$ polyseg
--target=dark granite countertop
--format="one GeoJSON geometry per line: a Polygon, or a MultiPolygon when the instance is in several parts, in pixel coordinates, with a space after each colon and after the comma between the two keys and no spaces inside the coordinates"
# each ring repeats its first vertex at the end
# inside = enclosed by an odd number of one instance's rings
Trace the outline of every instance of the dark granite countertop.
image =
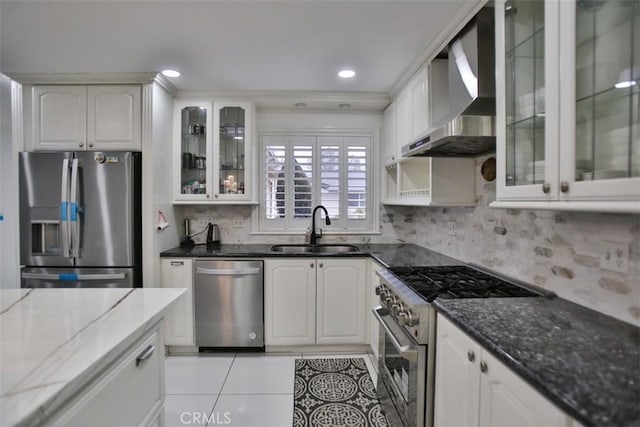
{"type": "Polygon", "coordinates": [[[640,329],[634,326],[560,298],[509,298],[438,300],[434,302],[436,309],[462,329],[544,395],[585,426],[640,426],[640,329]]]}
{"type": "Polygon", "coordinates": [[[361,250],[356,252],[323,254],[313,253],[282,253],[271,251],[272,244],[222,244],[218,249],[208,249],[206,245],[197,245],[191,248],[176,247],[162,252],[161,257],[247,257],[371,257],[381,264],[386,267],[449,265],[459,265],[463,262],[417,245],[411,244],[356,244],[361,250]]]}

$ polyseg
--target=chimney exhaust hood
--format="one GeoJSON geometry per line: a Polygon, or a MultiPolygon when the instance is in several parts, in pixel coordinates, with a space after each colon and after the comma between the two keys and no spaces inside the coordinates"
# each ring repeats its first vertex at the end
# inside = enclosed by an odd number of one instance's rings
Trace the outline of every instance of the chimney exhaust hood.
{"type": "Polygon", "coordinates": [[[435,110],[439,101],[435,95],[438,87],[448,87],[448,99],[441,101],[448,104],[448,113],[439,119],[434,117],[436,129],[424,138],[402,147],[401,152],[402,156],[461,157],[473,157],[495,151],[496,120],[495,115],[495,61],[494,12],[493,8],[483,8],[460,34],[449,44],[448,57],[448,71],[445,77],[440,77],[434,72],[431,76],[431,111],[435,110]],[[443,80],[448,79],[448,83],[443,80]]]}

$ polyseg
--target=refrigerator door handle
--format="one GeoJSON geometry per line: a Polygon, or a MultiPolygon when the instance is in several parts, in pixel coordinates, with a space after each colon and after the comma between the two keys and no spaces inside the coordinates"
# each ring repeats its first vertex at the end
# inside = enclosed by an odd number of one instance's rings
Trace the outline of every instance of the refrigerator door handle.
{"type": "Polygon", "coordinates": [[[71,224],[71,235],[72,239],[71,244],[71,256],[77,259],[80,255],[79,246],[80,248],[80,225],[78,215],[77,193],[78,191],[78,159],[74,158],[72,161],[71,176],[71,187],[69,205],[69,220],[71,224]]]}
{"type": "Polygon", "coordinates": [[[70,256],[70,247],[69,224],[68,220],[69,216],[68,196],[69,188],[69,159],[63,159],[62,168],[61,191],[60,214],[60,226],[62,250],[62,255],[68,259],[70,256]]]}
{"type": "Polygon", "coordinates": [[[22,278],[29,279],[42,279],[49,280],[72,281],[77,281],[81,280],[85,281],[98,280],[121,280],[126,278],[126,274],[124,272],[120,273],[91,274],[60,273],[62,274],[44,273],[22,273],[22,278]]]}

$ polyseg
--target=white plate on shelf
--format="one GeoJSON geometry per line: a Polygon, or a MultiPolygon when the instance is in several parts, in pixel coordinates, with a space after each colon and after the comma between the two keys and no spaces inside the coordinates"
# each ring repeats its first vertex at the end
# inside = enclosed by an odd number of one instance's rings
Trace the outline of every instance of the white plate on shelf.
{"type": "Polygon", "coordinates": [[[595,173],[589,172],[584,172],[582,175],[582,179],[586,181],[587,180],[598,180],[620,178],[624,178],[628,175],[625,170],[611,169],[613,170],[600,170],[593,172],[595,173]]]}

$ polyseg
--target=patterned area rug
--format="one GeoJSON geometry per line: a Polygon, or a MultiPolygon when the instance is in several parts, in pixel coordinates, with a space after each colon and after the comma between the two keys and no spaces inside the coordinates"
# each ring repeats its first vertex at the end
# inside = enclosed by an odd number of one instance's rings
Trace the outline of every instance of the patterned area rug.
{"type": "Polygon", "coordinates": [[[295,365],[294,406],[293,427],[388,427],[384,412],[377,399],[375,389],[364,360],[360,358],[346,359],[296,359],[295,365]]]}

